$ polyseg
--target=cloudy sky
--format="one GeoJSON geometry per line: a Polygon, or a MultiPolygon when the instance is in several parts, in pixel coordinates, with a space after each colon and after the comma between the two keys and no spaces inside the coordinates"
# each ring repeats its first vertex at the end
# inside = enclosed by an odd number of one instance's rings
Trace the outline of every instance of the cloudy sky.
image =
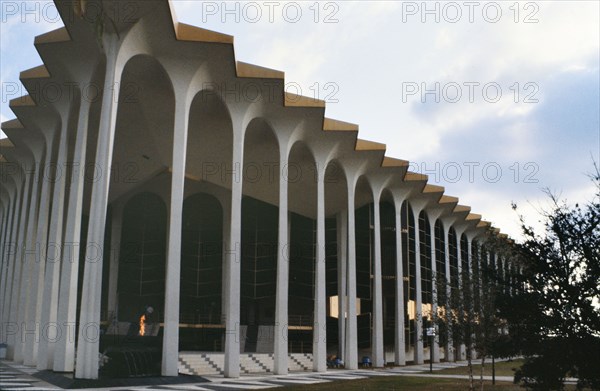
{"type": "MultiPolygon", "coordinates": [[[[328,1],[316,2],[204,2],[196,1],[173,1],[179,20],[235,36],[236,59],[284,71],[287,91],[324,99],[327,103],[326,116],[360,124],[359,137],[388,144],[387,155],[412,161],[412,170],[429,174],[431,183],[445,186],[447,194],[459,197],[461,202],[513,237],[519,238],[518,218],[509,205],[515,201],[532,224],[538,220],[536,210],[544,207],[546,198],[541,189],[548,188],[574,203],[584,201],[592,196],[593,189],[586,175],[600,159],[600,43],[600,10],[598,1],[472,2],[328,1]]],[[[17,81],[19,72],[42,63],[32,43],[35,36],[61,26],[51,2],[27,2],[30,13],[23,12],[23,2],[1,1],[1,43],[0,48],[2,92],[1,120],[6,121],[14,117],[8,108],[8,100],[25,92],[17,81]],[[10,4],[19,8],[16,13],[10,4]]]]}

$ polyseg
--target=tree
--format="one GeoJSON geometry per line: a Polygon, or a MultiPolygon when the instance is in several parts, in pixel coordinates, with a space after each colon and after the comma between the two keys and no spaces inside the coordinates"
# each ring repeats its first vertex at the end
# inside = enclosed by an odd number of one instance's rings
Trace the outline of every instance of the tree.
{"type": "MultiPolygon", "coordinates": [[[[498,315],[497,304],[501,297],[509,292],[504,282],[508,278],[499,272],[495,259],[481,260],[475,284],[478,284],[479,294],[475,296],[476,300],[475,305],[477,320],[474,325],[475,350],[481,359],[480,384],[480,389],[483,390],[483,375],[487,356],[492,358],[492,366],[494,358],[503,357],[510,357],[514,355],[512,349],[507,348],[509,336],[506,332],[506,321],[498,315]]],[[[487,253],[497,255],[499,259],[509,260],[513,259],[512,246],[504,239],[500,238],[491,232],[487,233],[482,245],[487,253]]]]}
{"type": "Polygon", "coordinates": [[[594,199],[583,206],[577,204],[572,207],[547,190],[552,206],[550,211],[542,212],[545,231],[540,235],[520,217],[524,241],[517,245],[518,257],[522,269],[510,285],[516,294],[503,297],[498,304],[501,316],[508,321],[511,339],[525,357],[525,363],[515,376],[515,381],[535,390],[563,389],[565,377],[578,377],[577,389],[586,387],[600,390],[600,171],[594,163],[596,173],[590,176],[595,188],[594,199]]]}
{"type": "MultiPolygon", "coordinates": [[[[497,316],[496,305],[497,298],[501,287],[498,286],[497,271],[493,263],[487,264],[487,260],[481,259],[477,251],[472,257],[470,270],[464,267],[459,275],[453,276],[451,281],[447,282],[443,276],[435,276],[437,295],[433,295],[438,301],[440,312],[436,318],[440,344],[446,346],[449,337],[455,349],[462,345],[466,346],[466,356],[469,373],[469,389],[474,391],[475,385],[473,368],[474,352],[481,358],[481,370],[479,376],[479,389],[484,390],[483,371],[486,357],[490,354],[494,355],[498,345],[500,335],[499,330],[504,328],[504,321],[497,316]]],[[[504,253],[509,250],[506,241],[500,240],[490,233],[483,238],[481,246],[487,251],[492,249],[496,253],[504,253]]]]}

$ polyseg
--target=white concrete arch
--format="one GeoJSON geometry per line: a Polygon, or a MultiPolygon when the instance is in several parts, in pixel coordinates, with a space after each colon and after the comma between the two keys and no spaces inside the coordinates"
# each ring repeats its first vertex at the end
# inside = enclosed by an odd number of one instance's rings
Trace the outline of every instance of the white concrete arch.
{"type": "Polygon", "coordinates": [[[233,166],[233,145],[234,129],[229,110],[226,104],[218,95],[206,90],[201,90],[195,95],[190,103],[188,124],[186,156],[186,173],[193,177],[206,181],[225,188],[230,188],[238,173],[233,166]]]}
{"type": "MultiPolygon", "coordinates": [[[[108,172],[112,159],[120,90],[114,86],[120,85],[123,70],[129,59],[137,54],[148,53],[146,40],[142,39],[144,23],[137,23],[121,37],[112,32],[107,32],[103,37],[103,45],[106,56],[106,71],[102,99],[102,105],[96,149],[95,164],[104,172],[108,172]]],[[[77,348],[77,355],[85,358],[77,360],[76,376],[82,378],[97,378],[99,364],[95,357],[98,350],[99,340],[100,305],[96,298],[101,296],[102,262],[86,262],[84,271],[83,288],[81,299],[82,310],[80,315],[79,340],[77,348]],[[95,338],[88,335],[90,328],[96,330],[95,338]]],[[[102,175],[100,179],[93,184],[91,197],[87,243],[93,243],[103,249],[110,182],[110,175],[102,175]]],[[[86,258],[90,259],[96,257],[88,246],[86,250],[86,258]]]]}

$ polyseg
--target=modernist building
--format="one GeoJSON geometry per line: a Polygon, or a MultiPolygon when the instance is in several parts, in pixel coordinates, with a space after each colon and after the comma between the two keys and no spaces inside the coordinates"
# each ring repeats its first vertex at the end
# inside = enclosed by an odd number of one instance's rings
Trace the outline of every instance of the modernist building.
{"type": "MultiPolygon", "coordinates": [[[[195,368],[201,358],[230,378],[251,370],[244,360],[257,362],[258,368],[280,374],[311,365],[310,371],[326,371],[328,354],[340,357],[348,368],[356,368],[363,356],[369,356],[375,366],[424,362],[430,351],[434,361],[453,360],[465,350],[438,334],[431,345],[423,333],[444,304],[437,301],[433,277],[457,286],[461,270],[477,270],[483,263],[507,270],[511,264],[477,243],[480,237],[500,233],[439,186],[427,184],[427,176],[407,171],[409,162],[385,156],[385,145],[357,138],[359,126],[325,117],[325,102],[284,92],[284,73],[235,60],[233,37],[177,22],[167,0],[104,1],[103,32],[90,11],[81,15],[72,8],[78,2],[55,0],[66,27],[36,37],[35,44],[44,64],[19,75],[29,94],[9,102],[16,118],[1,125],[8,138],[1,141],[0,237],[2,241],[0,293],[1,341],[8,344],[8,360],[59,372],[74,372],[78,378],[96,378],[111,360],[110,351],[141,346],[158,354],[161,375],[172,376],[195,368]]],[[[101,2],[89,0],[87,7],[97,15],[101,2]]]]}

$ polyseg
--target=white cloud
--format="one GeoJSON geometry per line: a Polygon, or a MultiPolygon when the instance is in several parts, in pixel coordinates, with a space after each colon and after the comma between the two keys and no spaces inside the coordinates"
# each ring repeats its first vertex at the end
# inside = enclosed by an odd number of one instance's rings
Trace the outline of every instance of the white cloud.
{"type": "MultiPolygon", "coordinates": [[[[4,122],[8,121],[8,117],[7,119],[3,114],[0,114],[0,123],[4,123],[4,122]]],[[[0,139],[3,139],[7,137],[5,133],[0,130],[0,139]]]]}
{"type": "MultiPolygon", "coordinates": [[[[496,186],[486,183],[448,185],[447,189],[507,233],[518,235],[518,225],[510,208],[510,200],[519,202],[527,216],[535,216],[535,207],[527,208],[527,200],[543,200],[538,187],[570,188],[569,199],[579,199],[588,188],[585,177],[574,179],[573,172],[585,171],[586,167],[572,167],[578,160],[568,153],[581,143],[593,148],[598,139],[578,138],[577,130],[565,124],[582,113],[597,112],[600,103],[592,100],[562,111],[551,136],[540,120],[540,110],[550,101],[559,103],[565,86],[556,84],[585,73],[598,74],[600,3],[585,1],[575,2],[561,1],[519,2],[519,23],[513,20],[512,2],[500,2],[503,12],[501,22],[491,24],[482,19],[481,8],[476,11],[474,24],[468,22],[465,8],[460,23],[421,21],[421,15],[413,15],[403,23],[402,2],[380,1],[335,2],[337,23],[323,23],[323,17],[333,9],[324,9],[325,2],[319,2],[319,22],[314,22],[313,2],[301,2],[304,18],[298,23],[287,23],[278,11],[273,24],[265,17],[258,23],[236,22],[230,17],[203,15],[202,2],[177,0],[174,4],[179,20],[235,36],[237,59],[286,71],[286,80],[300,83],[306,96],[314,94],[309,88],[316,83],[335,82],[339,89],[335,97],[340,103],[328,103],[326,116],[360,124],[361,137],[387,143],[389,155],[421,162],[450,161],[497,161],[506,169],[515,162],[535,161],[539,166],[539,184],[501,183],[496,186]],[[402,103],[402,82],[431,83],[495,82],[501,84],[503,95],[499,103],[487,103],[479,94],[475,102],[421,104],[418,99],[402,103]],[[539,86],[540,104],[515,103],[511,86],[519,82],[521,100],[525,94],[524,83],[533,82],[539,86]],[[539,6],[535,16],[539,23],[523,23],[523,18],[532,11],[526,4],[539,6]],[[560,151],[563,168],[556,170],[556,156],[560,151]]],[[[18,71],[37,65],[40,61],[32,44],[34,35],[59,27],[52,23],[18,23],[13,20],[2,25],[2,80],[18,80],[18,71]]],[[[1,110],[3,121],[10,116],[4,101],[1,110]]],[[[288,3],[279,3],[280,10],[288,3]]],[[[264,13],[267,6],[260,2],[264,13]]],[[[326,92],[320,89],[319,98],[326,92]]]]}

